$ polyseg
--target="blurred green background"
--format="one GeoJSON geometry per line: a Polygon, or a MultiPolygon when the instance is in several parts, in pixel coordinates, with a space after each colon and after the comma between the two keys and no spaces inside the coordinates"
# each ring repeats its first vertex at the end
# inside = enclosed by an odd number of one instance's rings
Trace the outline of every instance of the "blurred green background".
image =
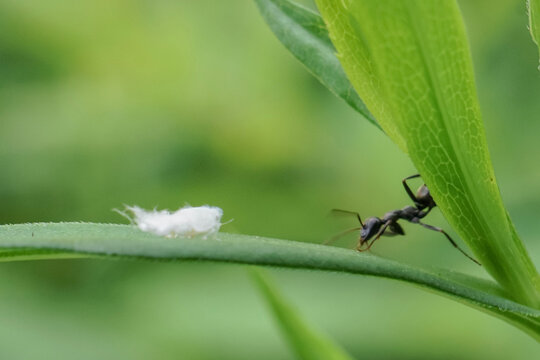
{"type": "MultiPolygon", "coordinates": [[[[235,219],[223,231],[321,243],[336,233],[355,224],[354,220],[327,217],[330,208],[355,209],[367,218],[410,203],[400,184],[402,178],[416,172],[407,157],[382,133],[321,86],[282,47],[264,23],[252,0],[0,0],[0,223],[77,221],[125,223],[112,209],[126,204],[175,209],[187,203],[194,205],[210,204],[224,208],[224,220],[235,219]]],[[[0,359],[290,359],[294,358],[243,266],[188,262],[180,264],[126,261],[68,260],[0,264],[0,359]]],[[[283,293],[309,322],[332,337],[358,359],[533,359],[539,350],[535,341],[501,321],[457,303],[401,283],[374,278],[291,270],[270,270],[283,293]]],[[[525,1],[462,0],[461,5],[469,33],[488,140],[503,198],[535,262],[539,264],[540,160],[540,75],[536,49],[528,35],[525,1]]],[[[440,235],[406,224],[407,237],[382,238],[373,249],[374,254],[424,266],[437,266],[485,276],[482,270],[455,250],[440,235]]],[[[430,222],[452,232],[437,209],[430,216],[430,222]]],[[[339,246],[354,247],[355,235],[339,241],[339,246]]]]}

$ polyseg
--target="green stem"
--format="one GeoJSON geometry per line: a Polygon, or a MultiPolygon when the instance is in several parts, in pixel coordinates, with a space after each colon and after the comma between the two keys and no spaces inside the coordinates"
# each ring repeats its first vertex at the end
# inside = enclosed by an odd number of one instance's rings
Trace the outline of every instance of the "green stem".
{"type": "Polygon", "coordinates": [[[64,223],[56,224],[41,224],[0,225],[0,255],[4,261],[24,259],[28,256],[46,258],[64,258],[69,255],[114,258],[155,259],[171,261],[194,260],[214,261],[318,270],[377,276],[408,282],[451,298],[500,318],[523,330],[540,341],[540,311],[517,303],[509,299],[505,291],[492,282],[478,279],[470,276],[439,270],[429,270],[417,268],[386,259],[355,251],[320,245],[242,235],[219,233],[206,239],[202,238],[166,238],[142,232],[133,226],[104,224],[64,223]]]}

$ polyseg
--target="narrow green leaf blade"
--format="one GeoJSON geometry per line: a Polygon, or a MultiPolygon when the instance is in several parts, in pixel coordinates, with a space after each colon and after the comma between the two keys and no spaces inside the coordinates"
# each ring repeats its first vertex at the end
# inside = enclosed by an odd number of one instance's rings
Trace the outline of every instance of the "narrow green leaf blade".
{"type": "Polygon", "coordinates": [[[388,135],[409,154],[438,205],[449,222],[470,247],[489,273],[517,299],[534,307],[540,306],[540,278],[521,241],[516,234],[504,208],[490,159],[477,97],[470,53],[460,12],[454,0],[316,0],[319,8],[326,21],[333,41],[340,54],[341,62],[355,88],[388,135]]]}
{"type": "Polygon", "coordinates": [[[198,238],[166,238],[142,232],[135,227],[126,225],[79,223],[40,223],[36,224],[0,225],[0,259],[4,261],[13,261],[30,258],[64,258],[72,254],[77,258],[84,255],[100,257],[171,260],[169,261],[196,260],[214,261],[318,270],[377,276],[408,282],[451,298],[500,318],[523,330],[540,341],[540,311],[520,304],[507,298],[503,290],[497,284],[462,274],[455,274],[440,270],[427,270],[413,267],[393,261],[350,250],[320,245],[242,235],[220,233],[206,239],[198,238]]]}
{"type": "Polygon", "coordinates": [[[266,274],[261,271],[253,271],[253,277],[261,292],[270,307],[284,334],[289,343],[300,359],[309,360],[353,360],[343,350],[329,339],[314,330],[301,319],[296,310],[290,305],[285,300],[279,293],[266,274]]]}
{"type": "MultiPolygon", "coordinates": [[[[540,0],[528,0],[529,27],[533,41],[534,41],[539,49],[539,55],[540,53],[540,0]]],[[[539,68],[540,70],[540,65],[539,68]]]]}
{"type": "Polygon", "coordinates": [[[335,54],[335,50],[330,40],[323,20],[318,14],[300,5],[288,0],[255,0],[264,19],[280,42],[324,85],[332,92],[344,100],[365,118],[378,127],[380,127],[366,107],[350,83],[340,63],[335,54]]]}

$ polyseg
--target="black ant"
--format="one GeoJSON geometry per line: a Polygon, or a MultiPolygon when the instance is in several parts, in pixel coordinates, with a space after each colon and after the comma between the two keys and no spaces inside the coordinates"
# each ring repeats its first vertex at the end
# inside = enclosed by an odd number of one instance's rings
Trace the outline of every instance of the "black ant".
{"type": "Polygon", "coordinates": [[[394,210],[386,213],[383,218],[373,217],[369,218],[363,223],[359,213],[345,210],[333,209],[332,211],[356,215],[361,227],[350,229],[335,236],[329,241],[332,241],[350,232],[360,230],[360,236],[357,250],[361,252],[370,249],[376,240],[377,240],[383,235],[387,236],[402,235],[406,235],[398,220],[405,220],[422,226],[428,229],[442,233],[449,240],[452,245],[467,257],[479,265],[481,264],[459,247],[456,243],[443,229],[420,222],[436,205],[426,185],[424,184],[418,188],[416,195],[412,192],[407,183],[407,180],[420,177],[420,174],[416,174],[403,179],[402,183],[407,193],[413,202],[415,206],[407,206],[399,210],[394,210]]]}

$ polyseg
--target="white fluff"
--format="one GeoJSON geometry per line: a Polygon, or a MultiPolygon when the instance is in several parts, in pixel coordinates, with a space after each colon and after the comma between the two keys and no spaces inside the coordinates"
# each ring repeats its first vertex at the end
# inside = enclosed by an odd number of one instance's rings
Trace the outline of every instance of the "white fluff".
{"type": "Polygon", "coordinates": [[[185,236],[190,237],[204,234],[208,235],[217,232],[222,224],[220,221],[223,213],[222,208],[205,205],[198,207],[185,206],[173,213],[167,210],[155,210],[148,211],[136,206],[126,206],[126,210],[133,214],[133,219],[129,216],[119,211],[122,214],[127,217],[137,225],[140,230],[168,237],[185,236]]]}

